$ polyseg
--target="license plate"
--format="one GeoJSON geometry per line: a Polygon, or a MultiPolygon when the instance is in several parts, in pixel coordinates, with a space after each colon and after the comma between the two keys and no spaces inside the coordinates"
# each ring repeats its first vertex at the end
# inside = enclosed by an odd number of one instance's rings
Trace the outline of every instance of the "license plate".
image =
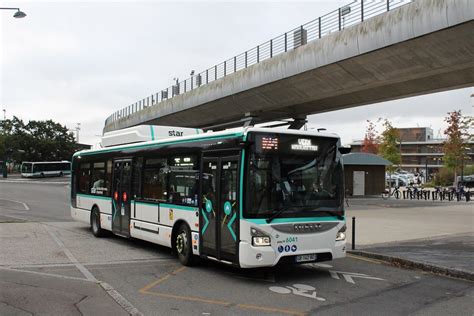
{"type": "Polygon", "coordinates": [[[300,255],[296,256],[295,261],[299,263],[300,262],[305,262],[316,261],[317,257],[317,254],[308,254],[304,255],[300,255]]]}

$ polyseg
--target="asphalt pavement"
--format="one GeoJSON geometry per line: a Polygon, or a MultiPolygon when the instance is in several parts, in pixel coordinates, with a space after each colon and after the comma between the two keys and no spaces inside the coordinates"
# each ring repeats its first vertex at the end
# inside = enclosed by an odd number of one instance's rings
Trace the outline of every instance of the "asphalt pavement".
{"type": "MultiPolygon", "coordinates": [[[[10,179],[6,182],[0,179],[0,315],[27,315],[34,314],[55,315],[76,314],[213,315],[229,314],[244,315],[333,315],[340,314],[365,315],[471,315],[474,308],[474,282],[441,276],[418,269],[406,269],[386,264],[384,259],[380,260],[350,254],[344,259],[316,264],[245,270],[207,261],[191,268],[181,266],[168,249],[147,242],[116,237],[94,238],[87,225],[72,221],[69,215],[69,178],[53,178],[30,181],[10,179]]],[[[470,205],[434,203],[367,199],[349,200],[348,217],[356,216],[356,249],[395,257],[400,256],[410,260],[434,263],[456,269],[469,270],[472,265],[472,211],[470,205]],[[455,252],[457,262],[450,261],[451,252],[455,252]]]]}

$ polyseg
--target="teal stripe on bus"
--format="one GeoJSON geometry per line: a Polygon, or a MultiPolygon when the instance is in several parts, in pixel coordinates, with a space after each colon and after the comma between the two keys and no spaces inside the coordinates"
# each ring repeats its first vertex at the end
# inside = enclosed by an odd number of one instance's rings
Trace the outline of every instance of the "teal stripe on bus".
{"type": "Polygon", "coordinates": [[[79,196],[87,198],[91,198],[91,199],[95,198],[105,200],[110,200],[113,198],[109,197],[93,195],[90,195],[77,193],[77,196],[79,196]]]}
{"type": "Polygon", "coordinates": [[[154,129],[152,125],[150,125],[150,129],[152,140],[155,140],[154,129]]]}
{"type": "MultiPolygon", "coordinates": [[[[342,220],[336,217],[306,217],[304,218],[277,218],[273,220],[272,220],[270,224],[283,223],[291,223],[308,222],[312,222],[333,221],[343,221],[346,219],[342,220]]],[[[245,218],[247,219],[242,219],[244,220],[252,223],[259,224],[268,224],[265,219],[251,219],[245,218]]]]}
{"type": "MultiPolygon", "coordinates": [[[[240,189],[239,198],[240,214],[240,218],[243,218],[243,197],[244,173],[245,153],[245,149],[242,149],[241,155],[240,174],[240,189]]],[[[246,134],[244,137],[244,142],[246,138],[246,134]]]]}
{"type": "Polygon", "coordinates": [[[241,132],[237,133],[223,135],[213,136],[193,139],[178,140],[166,142],[159,143],[155,143],[139,145],[127,147],[123,147],[123,146],[105,149],[83,152],[78,152],[73,155],[73,157],[80,156],[93,155],[97,153],[105,153],[118,151],[123,150],[132,150],[144,148],[154,147],[158,147],[182,143],[196,142],[209,140],[229,138],[242,136],[241,132]]]}

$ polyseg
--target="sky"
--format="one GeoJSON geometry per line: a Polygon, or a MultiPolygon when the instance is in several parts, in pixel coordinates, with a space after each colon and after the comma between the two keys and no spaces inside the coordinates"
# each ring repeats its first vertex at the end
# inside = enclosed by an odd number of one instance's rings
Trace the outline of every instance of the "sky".
{"type": "MultiPolygon", "coordinates": [[[[113,112],[171,85],[174,77],[187,78],[191,70],[199,72],[285,32],[349,3],[351,1],[326,0],[300,1],[125,1],[0,1],[0,7],[20,7],[28,16],[23,19],[13,19],[13,11],[0,10],[0,108],[6,110],[7,119],[14,115],[26,121],[52,119],[72,129],[81,123],[80,142],[91,144],[99,142],[105,119],[113,112]]],[[[472,87],[309,116],[309,123],[340,135],[344,144],[363,138],[367,119],[375,121],[380,117],[389,119],[395,127],[433,127],[435,137],[447,127],[443,120],[447,112],[461,109],[463,114],[472,115],[473,105],[471,96],[474,92],[472,87]]]]}

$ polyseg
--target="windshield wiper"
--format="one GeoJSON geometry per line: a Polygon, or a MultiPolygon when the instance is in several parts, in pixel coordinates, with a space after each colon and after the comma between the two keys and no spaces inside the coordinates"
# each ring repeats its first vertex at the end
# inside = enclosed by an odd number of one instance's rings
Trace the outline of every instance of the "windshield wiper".
{"type": "Polygon", "coordinates": [[[277,212],[275,213],[267,219],[266,220],[267,223],[270,223],[274,219],[278,217],[285,211],[289,209],[289,206],[285,207],[283,207],[277,210],[277,212]]]}

